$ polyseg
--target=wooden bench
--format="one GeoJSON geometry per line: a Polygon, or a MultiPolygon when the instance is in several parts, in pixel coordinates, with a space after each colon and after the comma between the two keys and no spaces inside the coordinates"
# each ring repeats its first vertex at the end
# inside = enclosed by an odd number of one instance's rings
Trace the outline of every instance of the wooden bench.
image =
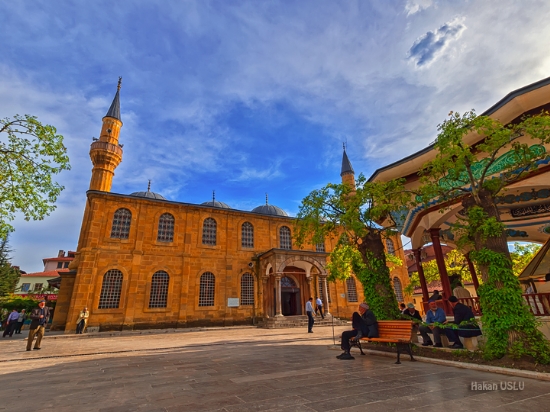
{"type": "Polygon", "coordinates": [[[403,351],[409,354],[412,361],[416,361],[413,356],[412,351],[411,333],[414,322],[405,320],[398,320],[394,321],[378,321],[379,338],[372,338],[364,337],[359,340],[351,339],[350,342],[350,346],[359,348],[361,352],[361,355],[365,355],[361,346],[361,341],[374,342],[395,343],[397,347],[397,359],[396,364],[400,364],[400,355],[403,351]]]}

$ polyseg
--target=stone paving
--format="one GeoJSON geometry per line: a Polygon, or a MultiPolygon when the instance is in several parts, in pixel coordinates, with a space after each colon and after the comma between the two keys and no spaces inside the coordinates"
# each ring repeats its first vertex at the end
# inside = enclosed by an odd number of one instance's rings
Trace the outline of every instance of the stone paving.
{"type": "MultiPolygon", "coordinates": [[[[547,411],[550,400],[550,382],[539,381],[404,360],[401,365],[394,365],[394,359],[380,356],[358,356],[352,361],[339,361],[334,357],[340,352],[327,349],[333,344],[331,327],[318,327],[309,336],[305,330],[289,329],[268,330],[253,328],[232,328],[195,332],[185,332],[107,337],[55,337],[46,335],[40,351],[25,352],[25,340],[0,340],[0,409],[12,411],[121,411],[333,411],[400,411],[418,409],[424,411],[463,410],[547,411]],[[495,384],[498,390],[471,390],[472,382],[495,384]],[[522,390],[500,390],[500,382],[509,382],[522,390]]],[[[337,327],[336,335],[345,328],[337,327]]]]}

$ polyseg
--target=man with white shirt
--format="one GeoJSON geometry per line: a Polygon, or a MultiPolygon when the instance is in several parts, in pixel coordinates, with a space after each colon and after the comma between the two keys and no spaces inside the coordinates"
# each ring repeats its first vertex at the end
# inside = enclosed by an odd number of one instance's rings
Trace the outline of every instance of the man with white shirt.
{"type": "Polygon", "coordinates": [[[318,297],[316,297],[316,313],[317,311],[321,314],[322,318],[323,319],[324,319],[323,308],[323,304],[322,300],[318,297]]]}
{"type": "Polygon", "coordinates": [[[312,301],[313,303],[313,297],[310,297],[308,301],[307,303],[306,301],[306,313],[308,317],[308,333],[313,333],[312,328],[314,323],[313,312],[314,311],[312,301]]]}

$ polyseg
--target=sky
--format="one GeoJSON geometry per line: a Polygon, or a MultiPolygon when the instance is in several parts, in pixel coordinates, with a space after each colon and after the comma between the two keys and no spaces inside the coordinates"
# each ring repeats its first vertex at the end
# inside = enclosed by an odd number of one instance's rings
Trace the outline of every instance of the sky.
{"type": "Polygon", "coordinates": [[[54,125],[63,136],[73,168],[55,177],[65,187],[52,214],[41,221],[16,220],[11,238],[12,262],[28,272],[43,270],[42,259],[76,248],[92,166],[88,151],[115,94],[118,77],[122,76],[121,102],[123,161],[115,171],[112,192],[125,194],[146,190],[150,178],[152,190],[174,201],[200,203],[211,200],[214,189],[217,199],[238,210],[251,210],[266,200],[295,217],[302,199],[311,191],[331,182],[339,182],[343,142],[356,173],[369,176],[377,169],[427,147],[437,136],[437,127],[451,110],[461,112],[474,108],[480,114],[511,91],[550,76],[550,1],[540,0],[513,1],[408,0],[192,1],[36,1],[0,2],[0,117],[31,113],[44,123],[54,125]]]}

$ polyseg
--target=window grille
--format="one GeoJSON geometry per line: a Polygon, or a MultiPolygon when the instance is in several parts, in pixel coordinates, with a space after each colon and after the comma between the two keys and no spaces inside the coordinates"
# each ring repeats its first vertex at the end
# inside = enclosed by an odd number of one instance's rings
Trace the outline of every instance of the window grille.
{"type": "Polygon", "coordinates": [[[216,235],[217,225],[216,221],[212,218],[208,218],[204,220],[203,226],[202,243],[205,245],[216,246],[216,235]]]}
{"type": "Polygon", "coordinates": [[[122,208],[115,211],[114,215],[111,233],[111,238],[128,239],[129,235],[130,228],[132,215],[128,209],[122,208]]]}
{"type": "Polygon", "coordinates": [[[173,242],[174,232],[174,224],[175,220],[173,216],[169,213],[165,213],[160,216],[159,220],[158,227],[157,241],[162,242],[173,242]]]}
{"type": "Polygon", "coordinates": [[[58,269],[63,267],[63,262],[59,262],[58,261],[57,266],[58,269]]]}
{"type": "Polygon", "coordinates": [[[167,302],[169,282],[169,275],[164,271],[157,271],[152,277],[150,296],[149,304],[149,308],[167,308],[167,302]]]}
{"type": "Polygon", "coordinates": [[[402,287],[400,280],[398,277],[394,277],[393,282],[394,289],[396,296],[397,301],[399,302],[403,302],[404,300],[403,294],[402,287]]]}
{"type": "Polygon", "coordinates": [[[283,249],[288,249],[288,250],[292,249],[291,236],[291,232],[289,228],[285,226],[284,226],[280,228],[280,234],[279,232],[280,240],[280,248],[283,249]]]}
{"type": "Polygon", "coordinates": [[[357,294],[356,285],[355,279],[352,277],[348,277],[350,278],[346,279],[346,283],[348,299],[349,302],[358,302],[358,298],[357,294]]]}
{"type": "Polygon", "coordinates": [[[316,252],[325,252],[325,244],[323,243],[320,243],[316,244],[316,252]]]}
{"type": "Polygon", "coordinates": [[[386,243],[387,251],[388,254],[395,255],[395,250],[394,243],[390,238],[386,239],[386,243]]]}
{"type": "Polygon", "coordinates": [[[215,281],[215,276],[210,272],[206,272],[201,275],[200,283],[199,306],[214,306],[215,281]]]}
{"type": "Polygon", "coordinates": [[[254,305],[254,280],[253,276],[249,273],[244,273],[241,279],[241,306],[247,306],[254,305]]]}
{"type": "Polygon", "coordinates": [[[246,222],[242,224],[242,247],[245,248],[253,248],[254,246],[254,229],[252,224],[248,222],[246,222]]]}
{"type": "Polygon", "coordinates": [[[43,283],[35,283],[34,286],[34,291],[41,291],[43,287],[43,283]]]}
{"type": "Polygon", "coordinates": [[[123,275],[119,270],[110,270],[105,273],[103,280],[101,292],[98,309],[115,309],[119,307],[119,303],[121,294],[123,275]]]}
{"type": "Polygon", "coordinates": [[[30,283],[23,283],[21,288],[21,292],[28,292],[30,289],[30,283]]]}
{"type": "Polygon", "coordinates": [[[297,288],[297,286],[295,282],[292,278],[286,276],[281,278],[281,288],[297,288]]]}

